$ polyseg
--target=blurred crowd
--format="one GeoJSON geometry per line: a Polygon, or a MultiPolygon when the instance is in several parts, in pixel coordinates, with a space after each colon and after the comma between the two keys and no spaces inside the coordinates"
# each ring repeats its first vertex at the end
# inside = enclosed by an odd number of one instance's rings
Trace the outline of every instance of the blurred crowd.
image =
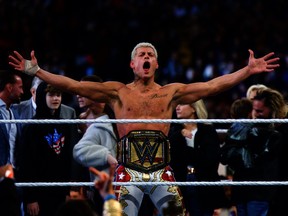
{"type": "MultiPolygon", "coordinates": [[[[131,50],[136,43],[146,41],[154,44],[159,53],[158,83],[164,84],[172,82],[181,82],[185,83],[209,80],[220,75],[229,73],[238,69],[246,64],[249,56],[248,49],[254,50],[256,57],[272,51],[281,59],[281,66],[276,72],[252,77],[229,91],[205,100],[209,113],[209,118],[229,118],[229,110],[232,103],[235,99],[244,97],[247,89],[252,84],[261,83],[278,90],[287,98],[288,71],[287,28],[287,14],[284,0],[276,0],[272,2],[257,0],[244,0],[238,1],[230,0],[216,1],[182,0],[175,1],[167,0],[112,0],[100,1],[86,0],[82,1],[54,0],[0,0],[0,64],[1,68],[8,67],[7,58],[11,51],[17,50],[29,57],[31,49],[35,50],[42,67],[54,73],[66,75],[78,80],[85,75],[97,74],[106,81],[115,80],[127,83],[133,79],[133,74],[129,66],[129,58],[131,50]]],[[[72,96],[67,96],[64,102],[72,106],[75,102],[72,96]]],[[[24,77],[24,84],[29,88],[31,79],[24,77]]]]}

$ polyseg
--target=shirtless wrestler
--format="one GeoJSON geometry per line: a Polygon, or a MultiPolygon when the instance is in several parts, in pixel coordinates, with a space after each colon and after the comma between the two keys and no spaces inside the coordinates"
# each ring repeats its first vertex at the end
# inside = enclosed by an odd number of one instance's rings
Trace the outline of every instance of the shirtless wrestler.
{"type": "MultiPolygon", "coordinates": [[[[133,71],[135,79],[132,83],[126,84],[118,82],[105,82],[101,83],[89,82],[79,82],[64,76],[56,75],[42,69],[38,65],[37,60],[33,50],[31,53],[31,60],[26,60],[16,50],[9,58],[9,64],[17,70],[22,71],[30,75],[35,75],[46,82],[60,89],[74,94],[78,94],[96,101],[107,103],[113,110],[117,119],[171,119],[173,111],[178,104],[190,104],[202,98],[220,93],[232,87],[252,75],[264,72],[271,72],[280,65],[276,62],[280,59],[272,56],[275,54],[272,52],[260,58],[255,58],[252,50],[249,50],[250,55],[248,65],[237,71],[226,75],[224,75],[206,82],[186,84],[178,83],[174,83],[162,86],[154,82],[155,72],[159,67],[157,59],[158,56],[155,48],[152,44],[144,42],[136,45],[131,54],[130,66],[133,71]]],[[[164,123],[119,123],[117,127],[120,138],[118,148],[119,152],[118,156],[119,164],[115,174],[115,181],[122,182],[157,182],[174,181],[174,177],[172,171],[168,165],[169,161],[169,142],[166,137],[169,130],[170,124],[164,123]]],[[[180,206],[182,205],[182,198],[177,186],[151,186],[123,186],[116,188],[116,193],[126,215],[137,215],[142,199],[144,193],[148,194],[160,213],[166,203],[172,200],[180,206]]],[[[183,216],[185,210],[183,206],[183,216]]]]}

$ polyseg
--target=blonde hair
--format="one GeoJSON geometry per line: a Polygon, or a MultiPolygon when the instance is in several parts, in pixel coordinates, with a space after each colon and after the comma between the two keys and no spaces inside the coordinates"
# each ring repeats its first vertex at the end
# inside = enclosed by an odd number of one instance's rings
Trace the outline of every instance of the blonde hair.
{"type": "Polygon", "coordinates": [[[286,118],[287,114],[287,105],[285,100],[282,94],[278,91],[274,89],[268,88],[267,88],[257,94],[255,97],[256,100],[260,100],[263,101],[264,105],[270,108],[271,112],[271,117],[274,118],[278,118],[283,119],[281,118],[286,118]]]}
{"type": "Polygon", "coordinates": [[[158,56],[158,54],[156,49],[151,43],[145,42],[140,42],[142,43],[138,43],[134,48],[131,53],[131,60],[134,58],[137,52],[137,49],[141,47],[148,47],[152,48],[155,54],[157,60],[158,56]]]}
{"type": "Polygon", "coordinates": [[[191,104],[192,107],[194,108],[198,119],[207,119],[208,117],[208,113],[205,105],[203,100],[201,99],[191,104]]]}
{"type": "Polygon", "coordinates": [[[250,98],[249,97],[251,93],[251,92],[255,91],[259,92],[257,91],[261,91],[268,88],[268,87],[263,84],[253,84],[255,85],[251,85],[247,90],[246,94],[246,98],[250,98]]]}

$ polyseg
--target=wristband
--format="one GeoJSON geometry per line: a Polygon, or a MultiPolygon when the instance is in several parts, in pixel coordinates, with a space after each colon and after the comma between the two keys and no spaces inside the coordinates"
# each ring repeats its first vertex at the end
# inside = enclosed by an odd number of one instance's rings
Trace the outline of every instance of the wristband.
{"type": "Polygon", "coordinates": [[[40,68],[38,65],[39,64],[33,65],[32,65],[30,60],[25,60],[25,64],[24,73],[25,73],[31,76],[35,76],[36,72],[41,69],[40,68]]]}
{"type": "Polygon", "coordinates": [[[104,201],[108,201],[108,200],[112,199],[116,200],[116,196],[113,194],[109,194],[105,196],[107,197],[104,198],[104,201]]]}

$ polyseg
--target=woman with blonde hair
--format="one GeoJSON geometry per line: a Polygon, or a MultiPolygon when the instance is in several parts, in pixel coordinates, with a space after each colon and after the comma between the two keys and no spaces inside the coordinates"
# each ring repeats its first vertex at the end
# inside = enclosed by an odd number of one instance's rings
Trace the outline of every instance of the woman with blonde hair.
{"type": "MultiPolygon", "coordinates": [[[[184,123],[182,124],[173,124],[169,133],[169,138],[171,145],[171,166],[174,171],[176,181],[218,181],[220,178],[218,174],[220,142],[217,132],[212,123],[184,123]]],[[[213,215],[215,209],[226,206],[225,200],[224,189],[221,187],[203,187],[187,186],[181,188],[185,205],[190,215],[204,216],[205,215],[213,215]]],[[[208,113],[203,100],[199,100],[191,104],[181,104],[176,107],[176,114],[179,119],[208,119],[208,113]]]]}

